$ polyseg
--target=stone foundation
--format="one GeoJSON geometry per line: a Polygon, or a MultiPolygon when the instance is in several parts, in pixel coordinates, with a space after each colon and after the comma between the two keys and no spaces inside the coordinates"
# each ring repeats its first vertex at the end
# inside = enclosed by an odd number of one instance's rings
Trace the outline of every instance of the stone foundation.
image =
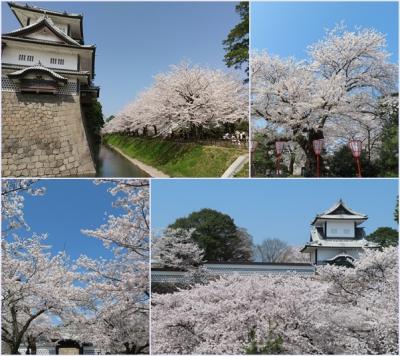
{"type": "Polygon", "coordinates": [[[65,95],[27,94],[2,91],[2,177],[44,177],[95,176],[95,167],[91,155],[83,124],[80,101],[79,96],[65,95]]]}

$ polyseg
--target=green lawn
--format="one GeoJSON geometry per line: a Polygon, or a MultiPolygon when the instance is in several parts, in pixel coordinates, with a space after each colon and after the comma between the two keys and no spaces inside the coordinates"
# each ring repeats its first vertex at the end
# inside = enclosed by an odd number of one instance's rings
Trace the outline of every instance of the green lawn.
{"type": "Polygon", "coordinates": [[[202,145],[194,143],[180,143],[159,138],[130,137],[117,134],[114,134],[103,137],[103,142],[118,148],[130,157],[137,159],[162,171],[172,177],[220,177],[224,172],[237,157],[247,152],[247,150],[242,148],[237,148],[202,145]]]}

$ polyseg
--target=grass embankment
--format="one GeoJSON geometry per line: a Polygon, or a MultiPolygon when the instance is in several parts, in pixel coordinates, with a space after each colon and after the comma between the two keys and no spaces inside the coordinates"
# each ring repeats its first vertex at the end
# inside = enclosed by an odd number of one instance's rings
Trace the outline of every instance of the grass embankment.
{"type": "Polygon", "coordinates": [[[246,153],[247,149],[232,147],[224,147],[208,145],[203,145],[195,143],[183,143],[157,138],[132,137],[116,134],[113,134],[103,137],[103,143],[119,148],[122,152],[131,157],[139,160],[158,169],[172,177],[220,177],[230,165],[234,162],[237,157],[246,153]]]}
{"type": "Polygon", "coordinates": [[[246,162],[243,168],[237,172],[234,176],[234,177],[239,178],[249,178],[249,166],[247,162],[246,162]]]}

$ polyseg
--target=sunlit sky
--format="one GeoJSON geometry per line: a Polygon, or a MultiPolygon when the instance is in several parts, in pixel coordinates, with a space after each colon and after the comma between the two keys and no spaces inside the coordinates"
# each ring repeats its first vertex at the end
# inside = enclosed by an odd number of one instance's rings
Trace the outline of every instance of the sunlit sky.
{"type": "Polygon", "coordinates": [[[230,215],[238,226],[247,228],[256,243],[268,238],[279,238],[291,244],[299,246],[307,242],[309,238],[310,223],[317,213],[322,213],[342,198],[347,205],[354,210],[368,215],[369,219],[360,226],[365,226],[367,234],[373,232],[377,227],[386,226],[396,228],[396,224],[393,218],[393,214],[398,193],[398,182],[394,179],[319,179],[271,179],[231,180],[190,179],[186,180],[152,180],[152,229],[161,229],[172,223],[177,219],[204,208],[211,208],[230,215]]]}
{"type": "MultiPolygon", "coordinates": [[[[152,229],[158,230],[172,223],[177,219],[204,208],[211,208],[230,215],[238,226],[246,228],[256,243],[266,238],[278,238],[294,245],[301,245],[308,241],[311,222],[315,215],[328,209],[341,198],[351,208],[370,217],[363,225],[369,234],[382,225],[396,228],[393,214],[398,191],[398,183],[396,179],[253,179],[153,179],[151,183],[151,207],[152,229]]],[[[108,185],[95,185],[92,179],[42,179],[36,185],[46,187],[46,195],[33,197],[26,194],[25,203],[25,218],[32,231],[22,233],[25,237],[34,233],[48,233],[48,244],[52,246],[52,252],[64,250],[74,259],[83,253],[93,258],[101,256],[108,258],[112,255],[105,249],[100,241],[82,234],[80,229],[94,229],[106,222],[106,213],[119,214],[112,206],[114,199],[106,190],[108,185]]]]}
{"type": "MultiPolygon", "coordinates": [[[[96,70],[95,84],[100,86],[100,99],[106,116],[117,113],[140,92],[152,84],[154,75],[169,70],[170,65],[177,64],[186,59],[197,64],[229,71],[223,62],[224,52],[222,42],[230,31],[240,20],[235,11],[236,2],[182,2],[178,3],[140,2],[69,2],[33,2],[28,4],[59,11],[66,11],[72,13],[80,13],[84,15],[83,25],[85,44],[96,44],[96,70]]],[[[21,27],[6,3],[2,1],[2,32],[8,32],[21,27]]]]}
{"type": "Polygon", "coordinates": [[[53,254],[63,250],[74,260],[82,254],[95,258],[99,257],[110,258],[111,254],[98,239],[89,237],[81,233],[81,229],[95,229],[106,222],[106,213],[117,213],[118,211],[111,206],[115,198],[107,192],[108,184],[95,185],[91,179],[42,179],[35,185],[46,188],[46,193],[42,196],[35,196],[25,195],[25,221],[31,227],[30,231],[22,232],[22,236],[29,236],[33,233],[41,234],[48,233],[47,244],[51,245],[53,254]]]}
{"type": "Polygon", "coordinates": [[[349,30],[353,30],[357,27],[372,28],[386,35],[387,45],[387,50],[392,54],[390,60],[398,63],[398,2],[379,1],[373,2],[368,1],[356,2],[341,1],[337,2],[328,1],[312,2],[278,2],[253,2],[251,8],[251,47],[257,49],[265,49],[272,54],[287,57],[292,56],[301,60],[307,57],[306,51],[308,46],[323,38],[326,29],[331,29],[337,24],[344,22],[349,30]]]}

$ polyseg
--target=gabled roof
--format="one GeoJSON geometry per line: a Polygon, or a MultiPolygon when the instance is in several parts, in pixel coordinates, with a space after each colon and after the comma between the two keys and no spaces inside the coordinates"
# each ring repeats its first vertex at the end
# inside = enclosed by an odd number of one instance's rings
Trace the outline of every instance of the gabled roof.
{"type": "Polygon", "coordinates": [[[32,24],[8,33],[4,34],[4,36],[15,37],[26,37],[26,35],[34,33],[41,29],[45,27],[49,29],[56,36],[65,43],[79,47],[82,47],[82,45],[66,34],[62,31],[56,26],[54,24],[52,20],[45,15],[43,15],[38,21],[32,24]]]}
{"type": "Polygon", "coordinates": [[[67,78],[66,78],[46,67],[42,66],[39,61],[39,64],[35,66],[25,68],[8,74],[8,77],[13,78],[19,78],[31,72],[39,72],[44,73],[49,75],[53,78],[58,81],[67,82],[67,78]]]}
{"type": "Polygon", "coordinates": [[[83,42],[83,15],[64,12],[50,10],[26,4],[22,5],[12,2],[8,2],[9,7],[14,14],[21,25],[21,26],[25,26],[29,25],[29,20],[34,20],[42,15],[47,15],[66,25],[70,24],[73,37],[83,42]]]}
{"type": "Polygon", "coordinates": [[[359,213],[351,209],[340,199],[340,200],[327,210],[321,214],[317,214],[311,224],[313,225],[319,219],[334,219],[341,220],[339,219],[354,220],[367,220],[368,216],[364,214],[359,213]]]}

